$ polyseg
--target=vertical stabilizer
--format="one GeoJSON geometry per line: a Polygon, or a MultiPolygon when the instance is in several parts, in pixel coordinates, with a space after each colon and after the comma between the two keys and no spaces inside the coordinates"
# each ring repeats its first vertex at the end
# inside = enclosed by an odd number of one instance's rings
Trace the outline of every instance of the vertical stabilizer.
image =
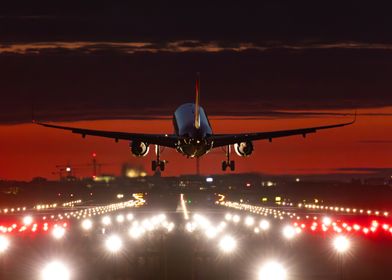
{"type": "Polygon", "coordinates": [[[196,129],[199,129],[200,127],[200,112],[199,108],[200,90],[200,76],[198,72],[197,76],[196,83],[195,87],[196,89],[195,95],[196,93],[195,102],[195,111],[194,109],[195,114],[195,118],[194,125],[196,129]]]}

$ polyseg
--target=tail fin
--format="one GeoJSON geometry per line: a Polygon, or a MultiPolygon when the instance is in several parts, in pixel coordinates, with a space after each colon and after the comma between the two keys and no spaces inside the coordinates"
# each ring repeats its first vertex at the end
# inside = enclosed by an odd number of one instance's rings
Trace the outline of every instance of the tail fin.
{"type": "Polygon", "coordinates": [[[199,109],[200,89],[200,75],[201,74],[197,73],[196,85],[195,86],[196,92],[195,109],[195,118],[194,125],[196,129],[199,129],[200,127],[200,113],[199,109]]]}

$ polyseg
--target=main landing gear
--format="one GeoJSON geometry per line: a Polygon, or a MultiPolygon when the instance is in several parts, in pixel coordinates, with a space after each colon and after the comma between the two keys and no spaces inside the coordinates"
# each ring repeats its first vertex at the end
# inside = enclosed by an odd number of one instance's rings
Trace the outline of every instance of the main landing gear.
{"type": "Polygon", "coordinates": [[[226,160],[224,161],[222,161],[222,171],[227,171],[225,170],[229,167],[231,171],[234,171],[235,169],[235,162],[232,160],[230,160],[230,152],[231,150],[230,145],[227,145],[226,149],[225,150],[226,156],[226,160]]]}
{"type": "Polygon", "coordinates": [[[157,159],[152,161],[152,171],[157,171],[158,167],[160,171],[164,171],[165,170],[165,166],[167,162],[166,160],[161,160],[160,157],[160,146],[158,145],[157,144],[155,148],[157,159]]]}

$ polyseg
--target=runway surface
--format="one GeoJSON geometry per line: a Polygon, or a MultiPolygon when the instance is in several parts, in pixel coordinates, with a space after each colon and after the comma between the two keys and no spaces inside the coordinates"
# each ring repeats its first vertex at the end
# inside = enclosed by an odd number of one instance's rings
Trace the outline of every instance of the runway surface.
{"type": "Polygon", "coordinates": [[[361,209],[319,204],[295,204],[252,205],[242,201],[228,201],[223,194],[213,198],[201,196],[192,201],[187,194],[154,197],[146,193],[134,194],[128,201],[124,198],[105,204],[96,204],[92,201],[76,200],[61,204],[46,204],[11,209],[1,209],[0,232],[0,254],[1,266],[0,279],[182,279],[388,279],[387,275],[392,275],[392,264],[390,256],[392,247],[392,222],[388,212],[375,209],[361,209]]]}

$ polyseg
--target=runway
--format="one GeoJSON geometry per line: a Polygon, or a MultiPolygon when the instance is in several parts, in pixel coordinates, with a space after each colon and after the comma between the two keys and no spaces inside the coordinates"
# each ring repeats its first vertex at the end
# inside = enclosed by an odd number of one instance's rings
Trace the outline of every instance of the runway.
{"type": "Polygon", "coordinates": [[[122,200],[98,205],[91,201],[85,202],[77,200],[58,205],[50,204],[4,211],[2,208],[0,227],[2,233],[0,239],[1,279],[195,279],[384,279],[385,275],[392,275],[389,255],[392,247],[392,233],[389,213],[373,209],[360,209],[347,211],[347,206],[331,210],[310,205],[253,205],[237,201],[229,201],[217,195],[215,201],[190,201],[187,194],[176,195],[171,207],[163,207],[153,199],[149,202],[149,195],[136,194],[129,200],[122,200]]]}

